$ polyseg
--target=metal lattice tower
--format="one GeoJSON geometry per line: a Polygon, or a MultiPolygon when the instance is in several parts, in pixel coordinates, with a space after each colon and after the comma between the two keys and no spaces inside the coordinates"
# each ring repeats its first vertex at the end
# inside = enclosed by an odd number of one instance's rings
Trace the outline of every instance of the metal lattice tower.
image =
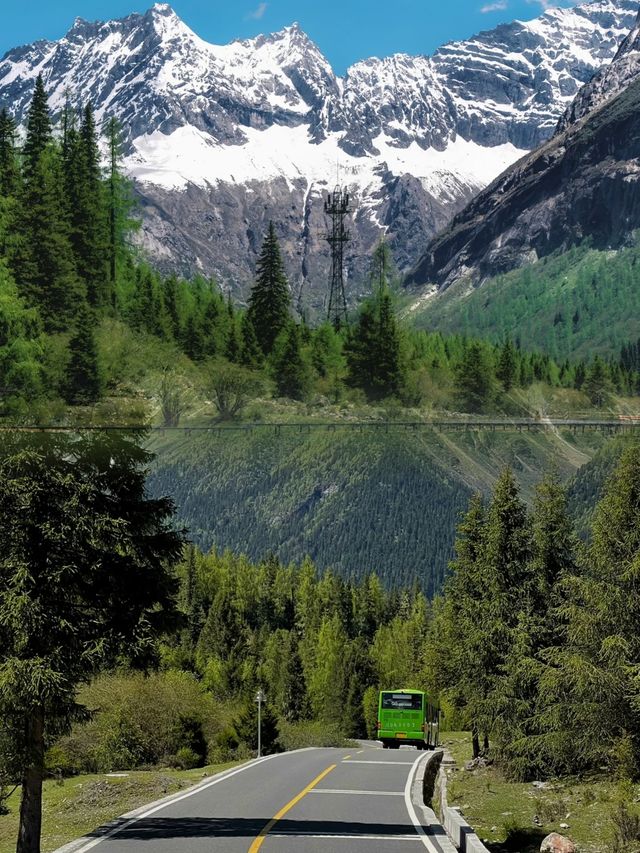
{"type": "Polygon", "coordinates": [[[350,239],[350,233],[345,227],[345,219],[350,210],[349,203],[350,199],[348,189],[336,185],[333,192],[326,197],[325,204],[325,214],[331,217],[332,222],[331,229],[326,238],[330,245],[332,256],[328,310],[327,317],[336,329],[347,323],[347,308],[344,278],[344,246],[350,239]]]}

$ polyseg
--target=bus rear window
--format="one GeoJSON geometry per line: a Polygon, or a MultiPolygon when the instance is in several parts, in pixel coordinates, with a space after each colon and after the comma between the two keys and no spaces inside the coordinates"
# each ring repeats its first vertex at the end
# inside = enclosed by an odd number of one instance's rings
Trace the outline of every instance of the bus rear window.
{"type": "Polygon", "coordinates": [[[418,694],[388,693],[382,693],[382,710],[422,710],[423,697],[418,694]]]}

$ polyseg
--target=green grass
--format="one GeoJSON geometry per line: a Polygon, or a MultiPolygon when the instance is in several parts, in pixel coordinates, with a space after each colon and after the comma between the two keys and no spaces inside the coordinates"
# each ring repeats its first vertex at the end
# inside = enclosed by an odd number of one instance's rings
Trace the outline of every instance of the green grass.
{"type": "Polygon", "coordinates": [[[575,841],[581,853],[604,853],[611,849],[614,830],[613,815],[621,800],[637,801],[640,794],[640,786],[635,786],[630,796],[629,787],[622,788],[613,780],[600,776],[577,779],[551,780],[541,790],[528,783],[508,782],[497,767],[490,767],[469,772],[463,769],[464,763],[471,758],[471,736],[467,733],[445,733],[442,742],[457,762],[458,770],[451,774],[448,787],[450,805],[460,807],[466,819],[494,853],[538,853],[543,838],[554,830],[570,837],[575,841]],[[560,823],[568,823],[569,829],[560,829],[560,823]],[[533,819],[538,816],[539,826],[533,819]]]}
{"type": "MultiPolygon", "coordinates": [[[[212,775],[234,764],[222,764],[188,771],[179,771],[168,769],[148,771],[131,771],[122,777],[109,777],[105,775],[82,775],[60,781],[48,780],[44,784],[42,853],[49,853],[61,846],[132,810],[193,785],[202,780],[205,775],[212,775]]],[[[16,844],[20,790],[13,794],[8,803],[10,811],[8,815],[0,816],[0,853],[13,853],[16,844]]]]}

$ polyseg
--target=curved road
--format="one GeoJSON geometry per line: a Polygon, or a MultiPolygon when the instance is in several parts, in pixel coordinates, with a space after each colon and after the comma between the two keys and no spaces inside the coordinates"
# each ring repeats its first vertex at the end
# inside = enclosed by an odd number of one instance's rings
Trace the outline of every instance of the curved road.
{"type": "Polygon", "coordinates": [[[158,804],[150,806],[66,848],[77,853],[160,853],[338,853],[407,853],[427,850],[431,853],[451,853],[454,849],[438,824],[430,824],[429,813],[411,804],[411,794],[425,754],[407,748],[389,752],[372,743],[353,749],[314,749],[273,756],[236,768],[158,804]]]}

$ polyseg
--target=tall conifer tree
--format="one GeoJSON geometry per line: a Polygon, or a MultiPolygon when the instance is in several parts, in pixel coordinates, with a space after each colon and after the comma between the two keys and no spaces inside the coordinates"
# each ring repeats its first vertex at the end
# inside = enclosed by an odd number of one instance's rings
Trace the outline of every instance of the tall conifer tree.
{"type": "Polygon", "coordinates": [[[78,313],[75,331],[69,343],[70,356],[66,394],[67,401],[74,404],[86,404],[95,402],[101,397],[102,385],[94,330],[95,318],[92,310],[84,302],[78,313]]]}
{"type": "Polygon", "coordinates": [[[18,190],[19,172],[15,140],[16,128],[15,122],[4,107],[0,112],[0,196],[14,196],[18,190]]]}
{"type": "Polygon", "coordinates": [[[256,336],[264,354],[269,355],[273,348],[276,338],[289,322],[291,303],[291,297],[273,221],[270,222],[268,232],[263,244],[257,267],[256,280],[250,295],[248,311],[250,320],[254,327],[256,336]]]}
{"type": "Polygon", "coordinates": [[[51,121],[49,112],[47,95],[44,87],[43,76],[39,74],[36,80],[34,91],[27,118],[27,133],[23,151],[25,175],[28,181],[33,175],[39,163],[41,157],[52,139],[51,121]]]}

